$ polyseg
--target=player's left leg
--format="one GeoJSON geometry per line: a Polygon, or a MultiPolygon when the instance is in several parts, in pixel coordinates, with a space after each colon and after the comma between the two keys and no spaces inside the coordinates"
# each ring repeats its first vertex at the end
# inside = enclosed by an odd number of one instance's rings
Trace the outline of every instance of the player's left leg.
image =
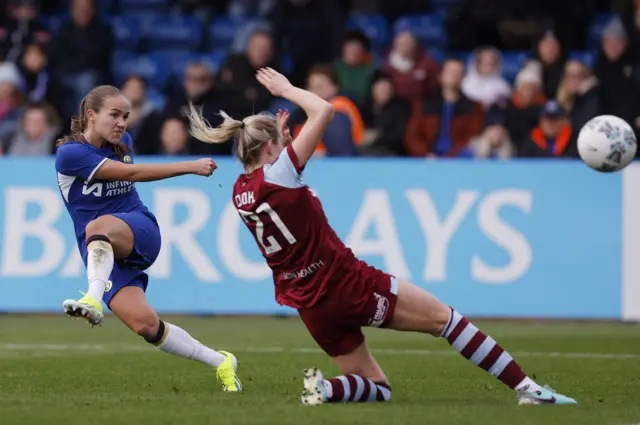
{"type": "Polygon", "coordinates": [[[237,361],[233,354],[223,351],[217,351],[205,346],[180,327],[159,319],[155,311],[147,301],[143,289],[138,286],[125,286],[117,291],[110,300],[108,305],[112,311],[126,326],[162,351],[185,358],[199,361],[215,368],[218,379],[222,382],[223,390],[229,392],[240,392],[242,388],[241,383],[236,374],[237,361]]]}
{"type": "Polygon", "coordinates": [[[365,342],[362,342],[355,350],[350,353],[333,357],[334,360],[338,365],[343,375],[328,379],[324,379],[322,372],[315,368],[305,370],[304,383],[304,389],[301,399],[304,404],[319,404],[325,402],[372,402],[389,401],[391,397],[391,388],[389,382],[381,368],[370,352],[365,342]]]}
{"type": "Polygon", "coordinates": [[[329,402],[365,402],[388,401],[391,396],[391,389],[388,381],[382,369],[371,354],[364,340],[364,336],[359,326],[348,324],[340,320],[340,304],[331,301],[323,303],[319,306],[308,309],[299,310],[300,316],[311,335],[318,344],[338,365],[343,375],[330,379],[324,379],[322,372],[316,368],[304,370],[304,387],[301,399],[304,404],[319,404],[329,402]]]}
{"type": "Polygon", "coordinates": [[[517,391],[520,404],[576,404],[575,400],[557,393],[547,387],[542,387],[528,377],[511,355],[506,351],[493,339],[485,334],[454,309],[445,305],[427,291],[408,282],[400,281],[398,285],[397,300],[391,321],[387,327],[397,330],[427,333],[439,337],[445,338],[452,347],[464,357],[497,378],[511,389],[517,391]]]}

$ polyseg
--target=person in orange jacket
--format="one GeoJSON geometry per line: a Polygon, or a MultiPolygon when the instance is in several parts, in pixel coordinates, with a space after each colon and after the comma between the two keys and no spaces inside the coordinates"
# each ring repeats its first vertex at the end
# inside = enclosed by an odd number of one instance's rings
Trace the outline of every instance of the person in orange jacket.
{"type": "MultiPolygon", "coordinates": [[[[332,104],[335,112],[334,119],[329,125],[315,154],[330,156],[358,156],[358,146],[363,144],[365,140],[365,128],[361,114],[353,101],[340,93],[339,82],[331,66],[319,65],[311,69],[308,75],[307,84],[308,90],[332,104]]],[[[290,120],[291,133],[295,139],[306,119],[306,114],[299,108],[294,111],[290,120]]]]}

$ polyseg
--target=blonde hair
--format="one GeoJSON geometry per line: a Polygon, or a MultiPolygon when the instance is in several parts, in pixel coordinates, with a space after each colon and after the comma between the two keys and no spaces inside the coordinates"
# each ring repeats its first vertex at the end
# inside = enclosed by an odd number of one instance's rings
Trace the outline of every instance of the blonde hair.
{"type": "Polygon", "coordinates": [[[242,120],[236,120],[223,111],[219,111],[224,121],[218,127],[214,127],[202,116],[202,109],[198,110],[191,103],[187,116],[189,123],[189,132],[195,138],[205,143],[224,143],[233,138],[235,139],[234,151],[239,160],[246,166],[254,165],[258,162],[262,151],[262,147],[268,143],[276,144],[280,142],[277,120],[273,114],[265,112],[247,117],[242,120]]]}

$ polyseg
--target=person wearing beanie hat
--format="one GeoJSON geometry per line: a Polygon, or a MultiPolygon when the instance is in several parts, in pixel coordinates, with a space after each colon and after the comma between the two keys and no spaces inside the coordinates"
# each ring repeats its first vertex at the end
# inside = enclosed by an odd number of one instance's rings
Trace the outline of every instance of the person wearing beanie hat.
{"type": "Polygon", "coordinates": [[[20,79],[20,74],[16,65],[9,62],[2,62],[0,65],[0,141],[5,140],[7,136],[15,130],[18,124],[19,118],[21,114],[21,109],[22,97],[19,89],[20,79]]]}
{"type": "Polygon", "coordinates": [[[514,94],[505,106],[503,114],[504,127],[506,128],[511,140],[516,148],[523,144],[528,138],[531,130],[537,125],[540,108],[545,103],[545,97],[542,90],[542,77],[539,64],[536,62],[530,62],[522,68],[516,77],[514,87],[514,94]]]}

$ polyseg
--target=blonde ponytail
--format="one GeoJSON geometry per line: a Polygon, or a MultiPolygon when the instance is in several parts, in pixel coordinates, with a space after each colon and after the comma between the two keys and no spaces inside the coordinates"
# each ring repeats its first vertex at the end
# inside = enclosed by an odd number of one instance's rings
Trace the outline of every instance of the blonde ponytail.
{"type": "Polygon", "coordinates": [[[219,111],[224,120],[219,126],[214,128],[202,115],[202,110],[198,110],[191,104],[187,115],[189,122],[189,132],[195,138],[205,143],[225,143],[233,137],[236,142],[234,148],[236,155],[245,166],[251,166],[259,162],[263,146],[267,144],[278,144],[280,140],[276,118],[273,114],[265,113],[250,116],[241,121],[231,117],[223,111],[219,111]]]}
{"type": "Polygon", "coordinates": [[[224,120],[220,126],[214,128],[202,115],[202,110],[198,111],[190,102],[187,117],[190,123],[189,128],[190,134],[195,138],[205,143],[222,143],[226,142],[233,137],[239,137],[244,127],[244,123],[231,117],[223,111],[219,111],[224,120]]]}

